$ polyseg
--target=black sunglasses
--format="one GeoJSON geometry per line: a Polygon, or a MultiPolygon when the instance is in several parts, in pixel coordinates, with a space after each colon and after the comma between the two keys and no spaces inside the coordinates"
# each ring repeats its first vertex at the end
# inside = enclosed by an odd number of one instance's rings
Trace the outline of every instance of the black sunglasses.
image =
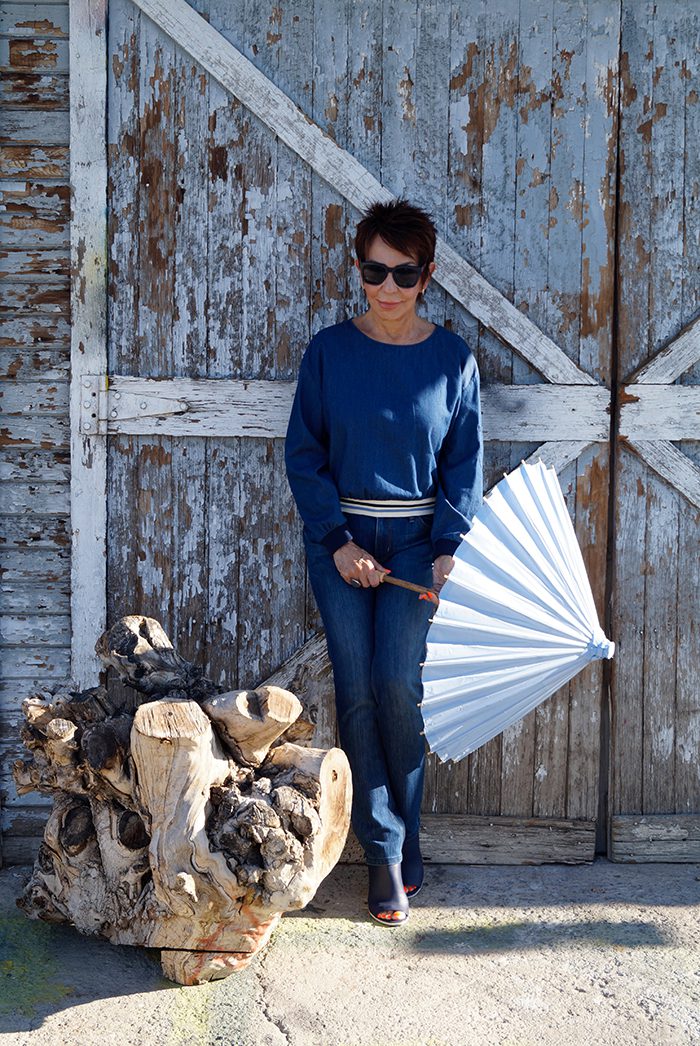
{"type": "Polygon", "coordinates": [[[386,279],[390,272],[397,287],[408,288],[415,287],[421,276],[424,267],[419,265],[403,264],[392,267],[377,262],[367,261],[360,264],[362,278],[365,283],[375,286],[381,285],[386,279]]]}

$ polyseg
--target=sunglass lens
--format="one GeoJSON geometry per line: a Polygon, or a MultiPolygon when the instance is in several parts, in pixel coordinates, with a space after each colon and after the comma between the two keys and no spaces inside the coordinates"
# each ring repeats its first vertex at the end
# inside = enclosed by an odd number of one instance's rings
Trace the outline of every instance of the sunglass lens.
{"type": "Polygon", "coordinates": [[[384,264],[367,262],[362,265],[362,274],[364,282],[373,285],[380,285],[386,278],[388,270],[384,264]]]}
{"type": "Polygon", "coordinates": [[[407,265],[405,266],[399,266],[393,270],[393,275],[394,281],[397,286],[404,288],[411,288],[415,286],[419,279],[421,270],[420,267],[407,265]]]}

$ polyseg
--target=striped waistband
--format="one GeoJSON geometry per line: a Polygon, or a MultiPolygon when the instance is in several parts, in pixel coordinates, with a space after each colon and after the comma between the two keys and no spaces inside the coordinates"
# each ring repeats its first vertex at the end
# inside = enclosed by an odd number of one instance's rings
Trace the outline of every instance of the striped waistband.
{"type": "Polygon", "coordinates": [[[436,500],[435,496],[421,499],[379,500],[368,500],[340,498],[340,506],[343,513],[366,515],[385,518],[414,516],[419,515],[433,515],[436,500]]]}

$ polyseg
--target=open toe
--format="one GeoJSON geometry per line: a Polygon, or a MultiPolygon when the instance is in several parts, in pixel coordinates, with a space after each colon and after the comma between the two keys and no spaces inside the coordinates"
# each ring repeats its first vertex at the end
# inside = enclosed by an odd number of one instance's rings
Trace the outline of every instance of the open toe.
{"type": "Polygon", "coordinates": [[[370,916],[376,921],[386,926],[395,926],[406,922],[409,915],[409,908],[401,877],[401,865],[398,863],[393,865],[368,866],[369,884],[367,905],[370,916]]]}

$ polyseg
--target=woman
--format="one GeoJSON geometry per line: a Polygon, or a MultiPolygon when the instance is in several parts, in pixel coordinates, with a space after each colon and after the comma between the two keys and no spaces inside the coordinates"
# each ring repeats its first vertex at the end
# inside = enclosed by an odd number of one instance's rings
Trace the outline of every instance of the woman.
{"type": "Polygon", "coordinates": [[[325,328],[313,337],[303,357],[286,442],[286,473],[302,519],[310,582],[323,620],[334,677],[339,740],[349,759],[353,781],[352,827],[364,850],[369,876],[368,907],[371,917],[386,925],[398,925],[408,919],[409,901],[423,885],[423,869],[419,841],[419,819],[425,770],[425,743],[422,735],[420,663],[423,659],[431,605],[382,580],[387,573],[431,588],[436,596],[453,564],[453,554],[482,500],[482,450],[478,368],[463,338],[418,316],[415,308],[434,271],[436,230],[427,213],[403,200],[372,205],[358,225],[354,246],[368,308],[364,314],[325,328]]]}

